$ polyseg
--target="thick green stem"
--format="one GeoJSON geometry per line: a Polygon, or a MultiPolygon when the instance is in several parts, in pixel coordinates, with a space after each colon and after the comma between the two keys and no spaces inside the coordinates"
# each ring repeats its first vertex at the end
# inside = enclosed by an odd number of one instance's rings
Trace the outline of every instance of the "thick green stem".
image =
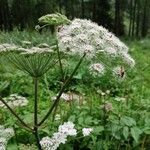
{"type": "Polygon", "coordinates": [[[61,61],[60,50],[59,52],[58,40],[56,44],[57,46],[57,50],[56,48],[57,52],[58,58],[60,68],[60,72],[62,77],[62,81],[64,81],[64,75],[63,66],[61,61]]]}
{"type": "Polygon", "coordinates": [[[42,150],[40,143],[40,140],[38,130],[38,79],[36,76],[34,79],[34,133],[37,144],[38,150],[42,150]]]}
{"type": "Polygon", "coordinates": [[[66,81],[62,87],[61,86],[61,90],[60,90],[58,95],[55,101],[51,107],[48,112],[42,120],[38,125],[39,126],[41,126],[47,119],[54,109],[56,105],[57,107],[58,102],[59,104],[60,98],[61,96],[64,91],[69,84],[72,78],[76,72],[83,60],[86,55],[86,52],[83,56],[82,58],[81,56],[81,58],[76,66],[74,70],[70,76],[66,81]]]}

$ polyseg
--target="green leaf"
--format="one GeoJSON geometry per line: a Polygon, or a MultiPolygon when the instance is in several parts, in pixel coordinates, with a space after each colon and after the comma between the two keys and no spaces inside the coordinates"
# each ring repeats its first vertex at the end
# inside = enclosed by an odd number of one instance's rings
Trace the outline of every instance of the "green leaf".
{"type": "Polygon", "coordinates": [[[131,130],[131,134],[136,143],[138,143],[139,137],[142,132],[138,127],[132,127],[131,130]]]}
{"type": "Polygon", "coordinates": [[[84,125],[84,119],[85,118],[81,117],[79,118],[78,119],[78,124],[80,125],[84,125]]]}
{"type": "Polygon", "coordinates": [[[86,117],[84,122],[87,126],[87,124],[91,124],[93,120],[94,119],[90,116],[89,116],[87,117],[86,117]]]}
{"type": "Polygon", "coordinates": [[[82,73],[78,73],[78,74],[72,77],[75,79],[81,80],[83,75],[82,73]]]}
{"type": "Polygon", "coordinates": [[[143,130],[143,131],[145,134],[150,135],[150,127],[145,127],[143,130]]]}
{"type": "Polygon", "coordinates": [[[104,131],[104,126],[99,126],[94,128],[94,132],[95,134],[99,134],[100,132],[104,131]]]}
{"type": "Polygon", "coordinates": [[[71,115],[68,120],[74,122],[75,122],[76,116],[75,115],[71,115]]]}
{"type": "Polygon", "coordinates": [[[123,126],[123,135],[126,140],[127,140],[127,139],[129,135],[129,129],[126,125],[124,128],[123,126]]]}
{"type": "Polygon", "coordinates": [[[5,82],[1,82],[0,85],[0,92],[7,88],[8,87],[10,83],[6,81],[5,82]]]}
{"type": "Polygon", "coordinates": [[[131,126],[135,126],[136,125],[136,121],[132,118],[127,116],[125,116],[121,118],[120,122],[124,125],[131,127],[131,126]]]}

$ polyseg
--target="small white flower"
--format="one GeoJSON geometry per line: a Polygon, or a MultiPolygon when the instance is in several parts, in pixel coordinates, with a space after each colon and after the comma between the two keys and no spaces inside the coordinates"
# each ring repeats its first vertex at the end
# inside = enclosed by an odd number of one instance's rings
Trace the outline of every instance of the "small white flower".
{"type": "Polygon", "coordinates": [[[60,114],[56,114],[55,117],[55,121],[60,120],[61,119],[60,114]]]}
{"type": "Polygon", "coordinates": [[[44,150],[54,150],[58,149],[59,145],[61,144],[65,144],[67,140],[68,135],[69,136],[73,136],[77,134],[76,131],[75,127],[74,129],[74,125],[73,123],[68,121],[69,122],[66,122],[62,125],[59,126],[58,132],[54,133],[52,137],[51,138],[47,137],[44,137],[40,142],[41,145],[44,150]]]}
{"type": "Polygon", "coordinates": [[[38,45],[38,47],[43,48],[49,48],[49,45],[46,43],[42,43],[38,45]]]}
{"type": "Polygon", "coordinates": [[[65,93],[62,93],[61,98],[62,99],[66,101],[70,101],[70,95],[65,93]]]}
{"type": "Polygon", "coordinates": [[[120,102],[125,102],[126,100],[126,98],[122,97],[115,97],[114,100],[120,102]]]}
{"type": "Polygon", "coordinates": [[[75,126],[72,122],[68,121],[69,122],[66,122],[62,125],[59,126],[59,132],[72,136],[75,136],[77,133],[75,128],[74,130],[74,126],[75,126]]]}
{"type": "Polygon", "coordinates": [[[5,130],[4,126],[0,125],[0,150],[5,150],[7,145],[8,140],[14,136],[14,132],[13,128],[6,128],[5,130]]]}
{"type": "Polygon", "coordinates": [[[13,137],[15,135],[14,130],[13,128],[8,128],[4,130],[4,134],[7,139],[9,139],[13,137]]]}
{"type": "Polygon", "coordinates": [[[61,143],[64,144],[66,143],[68,135],[69,136],[73,136],[77,134],[76,131],[75,127],[74,129],[74,125],[73,123],[68,121],[69,122],[66,122],[62,125],[59,126],[58,131],[59,132],[54,133],[52,137],[51,138],[47,137],[42,138],[41,142],[40,140],[41,147],[42,145],[43,150],[54,150],[58,149],[58,148],[61,143]]]}
{"type": "Polygon", "coordinates": [[[22,44],[26,45],[30,45],[33,44],[29,41],[22,41],[22,44]]]}
{"type": "Polygon", "coordinates": [[[0,145],[6,145],[7,143],[7,142],[6,138],[2,138],[4,137],[0,138],[0,145]]]}
{"type": "Polygon", "coordinates": [[[103,108],[107,111],[105,112],[109,112],[113,110],[113,106],[112,103],[108,102],[106,102],[103,106],[102,104],[102,108],[103,108]]]}
{"type": "MultiPolygon", "coordinates": [[[[26,106],[28,103],[28,101],[25,97],[17,95],[18,94],[11,94],[9,97],[3,98],[7,103],[9,106],[13,108],[26,106]]],[[[7,108],[5,106],[1,101],[0,103],[0,107],[7,108]]]]}
{"type": "Polygon", "coordinates": [[[18,47],[16,45],[12,44],[4,43],[5,44],[0,44],[0,53],[9,52],[17,49],[18,47]]]}
{"type": "Polygon", "coordinates": [[[89,136],[93,130],[93,128],[83,128],[82,131],[83,136],[86,137],[84,136],[89,136]]]}
{"type": "Polygon", "coordinates": [[[103,65],[99,63],[94,63],[96,64],[92,64],[89,68],[91,74],[95,76],[100,76],[104,74],[105,70],[104,66],[103,65]]]}

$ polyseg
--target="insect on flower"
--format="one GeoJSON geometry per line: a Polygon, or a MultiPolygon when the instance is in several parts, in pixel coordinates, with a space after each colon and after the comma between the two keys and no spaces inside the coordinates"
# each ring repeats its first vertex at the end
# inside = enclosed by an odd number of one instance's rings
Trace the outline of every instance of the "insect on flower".
{"type": "Polygon", "coordinates": [[[121,66],[120,69],[118,76],[122,78],[125,76],[125,70],[123,66],[121,66]]]}

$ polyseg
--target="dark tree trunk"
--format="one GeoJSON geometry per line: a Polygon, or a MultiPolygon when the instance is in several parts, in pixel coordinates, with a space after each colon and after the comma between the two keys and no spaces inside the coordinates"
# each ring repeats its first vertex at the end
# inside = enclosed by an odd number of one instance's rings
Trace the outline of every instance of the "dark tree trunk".
{"type": "Polygon", "coordinates": [[[92,16],[92,20],[95,21],[96,19],[96,0],[93,0],[93,5],[92,16]]]}
{"type": "Polygon", "coordinates": [[[136,23],[136,37],[139,38],[140,37],[139,33],[140,27],[140,1],[138,0],[137,6],[137,10],[136,23]]]}
{"type": "Polygon", "coordinates": [[[119,0],[115,0],[115,23],[114,27],[115,27],[114,31],[117,36],[119,33],[119,29],[120,15],[120,1],[119,0]]]}
{"type": "Polygon", "coordinates": [[[81,13],[82,11],[81,15],[83,19],[85,16],[85,11],[84,0],[82,0],[81,3],[81,13]]]}
{"type": "Polygon", "coordinates": [[[142,37],[145,37],[147,35],[148,27],[148,20],[149,18],[147,16],[147,10],[148,4],[148,0],[145,0],[144,3],[144,5],[143,10],[144,8],[143,13],[142,27],[142,34],[141,32],[142,37]]]}
{"type": "Polygon", "coordinates": [[[133,14],[132,27],[132,37],[136,36],[135,35],[135,29],[136,15],[136,10],[137,4],[137,0],[134,0],[133,9],[133,14]]]}
{"type": "Polygon", "coordinates": [[[132,30],[132,25],[133,11],[133,0],[130,0],[130,13],[129,11],[130,16],[129,27],[129,33],[128,34],[130,38],[132,30]]]}
{"type": "Polygon", "coordinates": [[[10,31],[12,30],[12,29],[11,14],[8,3],[8,0],[1,0],[0,3],[0,29],[3,30],[8,31],[6,30],[10,31]]]}

